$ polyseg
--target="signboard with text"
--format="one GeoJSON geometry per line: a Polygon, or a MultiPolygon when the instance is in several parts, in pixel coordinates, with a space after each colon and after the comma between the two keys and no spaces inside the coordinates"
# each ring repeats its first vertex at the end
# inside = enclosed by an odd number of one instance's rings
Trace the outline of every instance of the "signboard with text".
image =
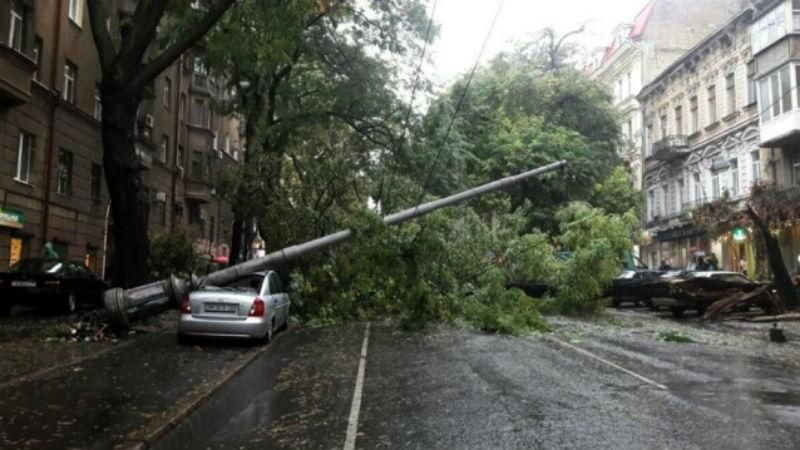
{"type": "Polygon", "coordinates": [[[22,229],[25,222],[25,217],[24,213],[12,209],[4,208],[0,208],[0,227],[6,227],[18,229],[22,229]]]}

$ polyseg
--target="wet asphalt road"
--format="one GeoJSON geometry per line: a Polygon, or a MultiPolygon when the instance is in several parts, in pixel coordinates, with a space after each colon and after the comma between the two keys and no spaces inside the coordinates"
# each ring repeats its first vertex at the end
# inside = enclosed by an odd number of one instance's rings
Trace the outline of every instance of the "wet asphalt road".
{"type": "MultiPolygon", "coordinates": [[[[699,335],[700,343],[678,344],[655,341],[648,329],[619,327],[611,332],[602,327],[565,331],[577,346],[654,382],[652,384],[562,345],[551,337],[503,337],[443,328],[423,334],[406,334],[387,324],[372,324],[355,448],[466,449],[509,448],[678,449],[800,449],[800,360],[797,346],[763,351],[769,343],[751,339],[744,347],[714,341],[716,335],[699,335]]],[[[343,448],[364,334],[364,324],[341,327],[292,331],[280,337],[268,351],[203,407],[154,447],[168,449],[246,449],[343,448]]]]}

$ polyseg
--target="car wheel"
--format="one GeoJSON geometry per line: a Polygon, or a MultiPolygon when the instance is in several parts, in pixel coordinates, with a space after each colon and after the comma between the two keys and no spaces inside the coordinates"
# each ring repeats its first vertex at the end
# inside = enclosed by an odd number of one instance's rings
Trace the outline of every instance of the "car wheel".
{"type": "Polygon", "coordinates": [[[670,309],[674,317],[678,318],[682,318],[685,310],[683,308],[675,307],[671,307],[670,309]]]}
{"type": "Polygon", "coordinates": [[[179,345],[191,345],[193,342],[190,336],[185,335],[181,334],[177,334],[177,341],[179,345]]]}
{"type": "Polygon", "coordinates": [[[282,332],[287,330],[288,328],[288,316],[277,330],[282,332]]]}
{"type": "Polygon", "coordinates": [[[1,304],[0,305],[0,316],[8,316],[12,307],[12,305],[8,303],[3,303],[1,304]]]}
{"type": "Polygon", "coordinates": [[[273,339],[273,335],[275,327],[275,319],[273,318],[270,323],[268,327],[268,329],[263,339],[264,343],[270,343],[273,339]]]}
{"type": "Polygon", "coordinates": [[[621,303],[620,299],[616,298],[613,298],[611,303],[613,308],[619,308],[621,304],[621,303]]]}

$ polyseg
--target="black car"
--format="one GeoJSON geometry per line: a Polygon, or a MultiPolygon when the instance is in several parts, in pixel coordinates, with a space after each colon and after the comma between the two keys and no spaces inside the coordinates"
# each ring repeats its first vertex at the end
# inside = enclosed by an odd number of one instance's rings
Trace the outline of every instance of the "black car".
{"type": "Polygon", "coordinates": [[[612,306],[618,307],[623,303],[629,302],[637,306],[643,303],[648,306],[651,301],[651,297],[648,293],[647,286],[661,278],[662,273],[658,271],[644,269],[645,270],[625,270],[619,275],[613,279],[610,288],[606,291],[606,295],[612,299],[612,306]]]}
{"type": "Polygon", "coordinates": [[[97,306],[102,305],[102,293],[108,286],[82,263],[60,259],[27,259],[14,264],[5,272],[0,273],[0,314],[7,315],[13,305],[40,306],[47,307],[65,313],[73,313],[80,303],[90,303],[97,306]]]}

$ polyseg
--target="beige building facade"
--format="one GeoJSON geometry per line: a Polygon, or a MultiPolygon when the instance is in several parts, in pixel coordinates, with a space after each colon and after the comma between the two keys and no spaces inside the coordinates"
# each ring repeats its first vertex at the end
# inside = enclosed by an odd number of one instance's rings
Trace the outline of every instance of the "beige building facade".
{"type": "Polygon", "coordinates": [[[621,144],[619,150],[620,157],[631,167],[635,188],[641,189],[643,176],[643,126],[642,109],[637,96],[643,87],[648,84],[664,70],[719,26],[741,9],[744,2],[740,0],[711,0],[700,2],[685,0],[650,0],[631,22],[617,26],[612,43],[604,49],[600,60],[592,71],[592,77],[605,83],[613,93],[615,103],[621,115],[621,144]]]}
{"type": "Polygon", "coordinates": [[[760,138],[755,63],[750,42],[750,27],[754,9],[748,8],[741,11],[670,66],[640,93],[639,98],[642,103],[644,123],[644,190],[646,201],[645,234],[643,252],[649,264],[657,268],[663,260],[675,268],[689,267],[695,258],[715,256],[721,269],[741,271],[754,268],[753,242],[749,232],[733,229],[719,236],[708,236],[692,225],[692,211],[701,205],[727,196],[740,206],[748,198],[753,184],[775,178],[775,173],[767,169],[772,165],[782,165],[782,156],[761,147],[760,138]]]}

